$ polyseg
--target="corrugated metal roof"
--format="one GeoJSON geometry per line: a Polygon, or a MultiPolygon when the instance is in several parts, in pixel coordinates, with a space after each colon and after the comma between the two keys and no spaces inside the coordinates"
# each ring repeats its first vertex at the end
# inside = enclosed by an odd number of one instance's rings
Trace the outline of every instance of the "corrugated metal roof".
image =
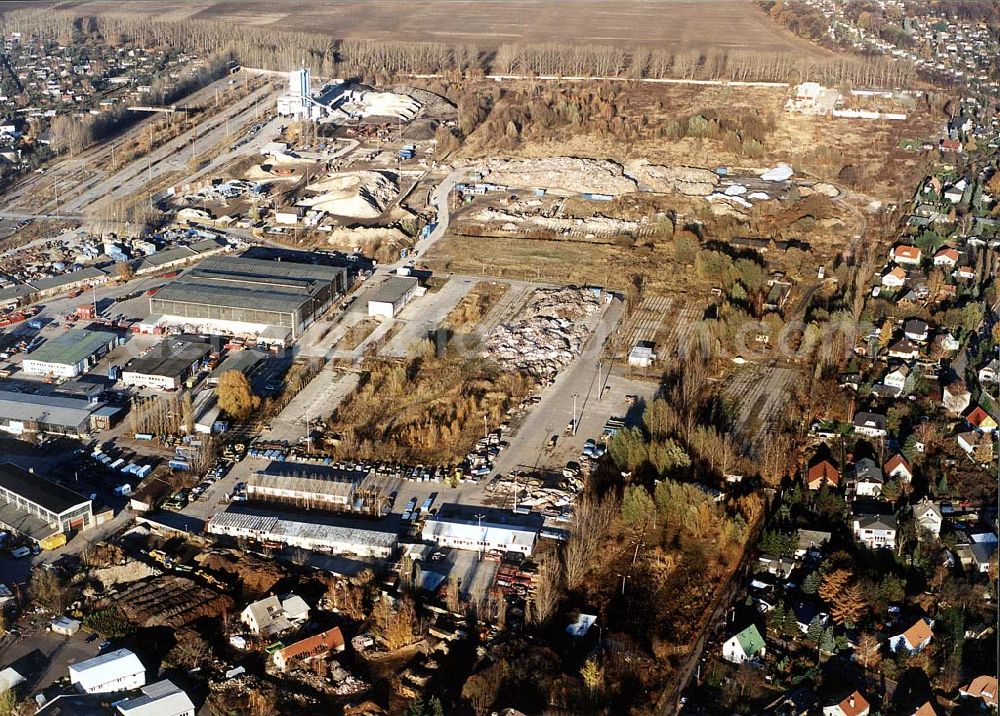
{"type": "Polygon", "coordinates": [[[90,688],[134,674],[145,672],[145,668],[135,654],[127,649],[118,649],[69,666],[71,683],[78,683],[86,689],[90,688]]]}
{"type": "Polygon", "coordinates": [[[118,339],[117,334],[107,331],[84,329],[71,329],[60,335],[47,341],[28,356],[25,357],[25,362],[32,361],[70,365],[75,365],[85,360],[118,339]]]}
{"type": "Polygon", "coordinates": [[[94,405],[83,399],[54,396],[45,396],[7,391],[0,391],[0,419],[28,422],[38,422],[67,428],[78,429],[87,425],[90,415],[103,404],[94,405]]]}
{"type": "Polygon", "coordinates": [[[318,521],[306,522],[289,517],[255,513],[248,511],[235,511],[231,508],[214,516],[208,523],[208,532],[219,534],[220,530],[231,529],[253,532],[263,539],[273,539],[292,538],[312,541],[318,544],[354,544],[365,546],[392,548],[396,546],[398,539],[396,533],[336,525],[318,521]]]}

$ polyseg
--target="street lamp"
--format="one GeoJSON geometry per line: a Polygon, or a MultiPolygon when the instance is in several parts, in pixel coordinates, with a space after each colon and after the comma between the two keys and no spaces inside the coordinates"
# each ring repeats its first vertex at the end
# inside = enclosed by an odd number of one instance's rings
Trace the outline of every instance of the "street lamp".
{"type": "Polygon", "coordinates": [[[577,410],[577,402],[578,394],[574,393],[572,396],[573,400],[572,427],[572,435],[575,436],[577,432],[578,427],[577,410]]]}
{"type": "Polygon", "coordinates": [[[482,513],[479,513],[474,516],[477,518],[479,531],[480,531],[478,543],[478,560],[481,561],[482,559],[482,548],[483,544],[485,535],[482,531],[482,519],[486,516],[482,513]]]}

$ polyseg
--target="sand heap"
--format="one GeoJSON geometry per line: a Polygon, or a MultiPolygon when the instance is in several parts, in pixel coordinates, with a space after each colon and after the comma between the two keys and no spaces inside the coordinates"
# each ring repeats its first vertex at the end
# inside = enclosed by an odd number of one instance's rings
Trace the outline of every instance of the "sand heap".
{"type": "Polygon", "coordinates": [[[650,164],[646,159],[628,161],[625,166],[626,173],[637,181],[640,189],[656,192],[676,192],[691,196],[708,196],[719,183],[719,177],[712,171],[701,168],[681,166],[664,166],[650,164]]]}
{"type": "Polygon", "coordinates": [[[306,190],[317,195],[298,200],[297,205],[327,212],[334,215],[362,219],[378,218],[398,196],[397,176],[392,172],[358,171],[332,174],[321,180],[308,185],[306,190]]]}
{"type": "Polygon", "coordinates": [[[380,92],[365,90],[351,91],[347,101],[341,105],[340,109],[352,115],[360,115],[364,117],[390,117],[408,121],[412,120],[422,108],[421,103],[408,95],[389,92],[380,92]]]}
{"type": "Polygon", "coordinates": [[[587,193],[604,194],[615,196],[636,191],[636,182],[625,174],[621,165],[612,161],[564,157],[547,158],[523,160],[490,160],[485,163],[484,180],[501,186],[536,187],[563,191],[573,194],[587,193]]]}

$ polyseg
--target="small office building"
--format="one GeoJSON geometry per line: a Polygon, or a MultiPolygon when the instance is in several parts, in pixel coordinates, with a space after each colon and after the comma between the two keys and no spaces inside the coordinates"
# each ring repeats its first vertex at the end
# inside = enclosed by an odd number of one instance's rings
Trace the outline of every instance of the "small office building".
{"type": "Polygon", "coordinates": [[[377,317],[392,318],[397,315],[408,302],[417,294],[418,282],[416,278],[407,276],[391,276],[378,288],[368,302],[368,317],[377,317]]]}
{"type": "Polygon", "coordinates": [[[495,550],[503,552],[511,551],[531,555],[538,538],[542,520],[540,513],[519,514],[513,512],[486,508],[470,510],[467,506],[445,504],[441,506],[437,514],[425,522],[422,531],[422,539],[444,547],[476,551],[486,551],[495,550]]]}
{"type": "Polygon", "coordinates": [[[88,370],[121,341],[116,333],[110,331],[86,329],[72,329],[44,343],[23,359],[22,368],[26,374],[62,378],[75,378],[88,370]]]}
{"type": "Polygon", "coordinates": [[[176,390],[182,387],[185,381],[200,368],[202,363],[212,352],[211,344],[199,338],[190,336],[169,336],[153,348],[145,355],[132,360],[122,372],[122,382],[130,386],[151,388],[159,390],[176,390]]]}

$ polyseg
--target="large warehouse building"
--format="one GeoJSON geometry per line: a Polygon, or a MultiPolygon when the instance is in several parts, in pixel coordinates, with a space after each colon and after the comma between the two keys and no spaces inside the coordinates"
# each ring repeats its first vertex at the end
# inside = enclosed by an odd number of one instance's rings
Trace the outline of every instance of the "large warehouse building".
{"type": "Polygon", "coordinates": [[[39,542],[58,534],[76,532],[91,527],[94,522],[91,500],[63,487],[56,483],[46,480],[11,463],[2,463],[0,467],[0,524],[39,542]]]}
{"type": "Polygon", "coordinates": [[[220,256],[207,260],[200,266],[170,282],[150,298],[150,313],[164,323],[183,326],[195,333],[221,333],[235,335],[254,335],[267,342],[280,343],[296,339],[319,316],[328,309],[338,295],[346,290],[347,272],[345,268],[287,261],[273,261],[244,257],[220,256]]]}
{"type": "Polygon", "coordinates": [[[472,508],[455,504],[446,504],[441,506],[437,514],[425,522],[422,531],[422,539],[442,546],[458,549],[480,551],[498,550],[503,552],[510,551],[530,555],[534,549],[542,523],[541,515],[537,512],[525,515],[488,508],[472,508]]]}
{"type": "Polygon", "coordinates": [[[18,435],[43,433],[81,437],[95,430],[105,430],[117,423],[124,411],[119,408],[85,398],[50,395],[40,395],[11,391],[0,390],[0,431],[18,435]]]}
{"type": "Polygon", "coordinates": [[[357,489],[370,473],[356,470],[343,470],[317,465],[302,465],[284,462],[271,462],[267,467],[254,473],[247,481],[246,491],[248,500],[288,504],[309,509],[351,510],[357,489]]]}
{"type": "Polygon", "coordinates": [[[72,329],[44,343],[23,360],[22,368],[26,374],[49,376],[61,378],[73,378],[85,372],[102,357],[119,343],[119,336],[111,331],[84,329],[72,329]]]}
{"type": "Polygon", "coordinates": [[[210,534],[285,545],[315,551],[386,559],[392,556],[398,546],[397,533],[373,529],[360,525],[335,524],[317,517],[284,515],[247,508],[238,508],[231,505],[225,511],[218,513],[209,520],[206,530],[210,534]]]}
{"type": "Polygon", "coordinates": [[[186,379],[199,368],[201,363],[212,351],[211,344],[197,337],[185,336],[172,336],[165,339],[146,354],[131,361],[122,372],[122,380],[126,385],[152,388],[162,390],[178,390],[186,379]]]}

